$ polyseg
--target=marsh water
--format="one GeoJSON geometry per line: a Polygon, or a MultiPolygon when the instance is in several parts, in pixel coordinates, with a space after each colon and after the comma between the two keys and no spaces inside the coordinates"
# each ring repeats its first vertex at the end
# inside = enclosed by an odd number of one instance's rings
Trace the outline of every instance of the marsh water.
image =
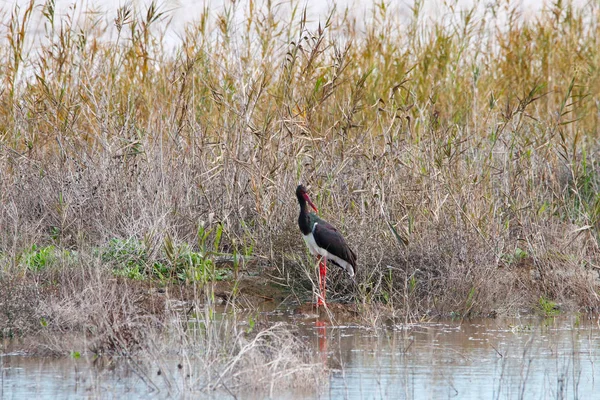
{"type": "MultiPolygon", "coordinates": [[[[393,398],[398,399],[499,399],[594,398],[600,391],[600,330],[598,317],[586,318],[577,316],[546,319],[493,319],[466,321],[450,321],[396,325],[376,329],[356,325],[293,317],[285,313],[272,313],[268,316],[274,320],[286,320],[296,325],[300,333],[326,368],[325,385],[318,391],[292,389],[278,394],[274,398],[369,399],[393,398]]],[[[125,363],[114,360],[100,367],[87,358],[38,358],[16,353],[6,352],[0,355],[0,399],[35,398],[39,399],[116,397],[145,398],[190,397],[166,387],[156,387],[148,384],[147,378],[137,373],[125,363]]],[[[235,398],[230,393],[212,392],[210,398],[235,398]]],[[[264,399],[269,393],[250,396],[264,399]]]]}

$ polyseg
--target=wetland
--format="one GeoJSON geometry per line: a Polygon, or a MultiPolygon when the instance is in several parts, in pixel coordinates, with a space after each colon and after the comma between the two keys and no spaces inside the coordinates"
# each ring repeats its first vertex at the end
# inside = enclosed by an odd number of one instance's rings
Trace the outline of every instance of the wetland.
{"type": "Polygon", "coordinates": [[[431,16],[424,3],[372,2],[357,8],[306,8],[300,1],[224,2],[182,15],[157,2],[130,3],[104,10],[77,0],[69,6],[50,0],[1,4],[0,15],[0,397],[154,397],[425,398],[589,398],[596,392],[600,299],[600,169],[599,164],[600,8],[595,2],[556,1],[526,13],[518,2],[494,0],[483,5],[446,2],[431,16]],[[314,311],[317,273],[297,227],[298,207],[294,192],[299,183],[306,184],[323,218],[335,225],[358,255],[355,282],[333,266],[328,272],[326,308],[314,311]]]}

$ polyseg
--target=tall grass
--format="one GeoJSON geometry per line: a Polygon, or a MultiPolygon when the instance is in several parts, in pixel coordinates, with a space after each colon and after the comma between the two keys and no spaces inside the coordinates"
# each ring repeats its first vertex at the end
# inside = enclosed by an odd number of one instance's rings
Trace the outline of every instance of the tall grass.
{"type": "MultiPolygon", "coordinates": [[[[148,237],[155,242],[195,243],[200,224],[224,226],[219,250],[233,254],[248,246],[272,266],[271,274],[292,285],[309,285],[301,269],[310,267],[295,222],[298,210],[293,191],[298,182],[310,183],[324,216],[339,226],[359,255],[357,289],[338,271],[332,271],[332,297],[355,299],[366,311],[381,308],[398,315],[482,314],[535,308],[541,297],[575,309],[598,307],[598,230],[599,218],[597,137],[600,54],[598,44],[600,11],[597,5],[574,6],[571,2],[552,2],[532,16],[524,17],[512,2],[498,1],[483,9],[463,9],[449,5],[435,21],[422,14],[423,2],[416,1],[410,18],[401,17],[392,4],[376,2],[365,17],[337,9],[313,22],[298,1],[281,4],[227,2],[220,12],[204,9],[175,44],[165,45],[162,27],[169,15],[154,4],[142,9],[123,6],[114,20],[98,13],[57,15],[52,1],[23,9],[4,10],[6,45],[0,47],[0,186],[0,250],[13,260],[35,244],[49,243],[72,249],[103,244],[113,238],[148,237]],[[42,38],[28,38],[35,9],[41,12],[42,38]]],[[[14,263],[4,263],[1,277],[13,274],[14,263]]]]}

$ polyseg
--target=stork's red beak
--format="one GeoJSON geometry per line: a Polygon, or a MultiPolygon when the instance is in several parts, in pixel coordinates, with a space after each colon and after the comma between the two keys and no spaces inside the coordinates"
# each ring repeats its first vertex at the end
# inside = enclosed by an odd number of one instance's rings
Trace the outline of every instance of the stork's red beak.
{"type": "Polygon", "coordinates": [[[317,214],[318,212],[318,210],[314,203],[311,200],[307,193],[304,193],[303,196],[304,198],[307,202],[314,210],[317,214]]]}

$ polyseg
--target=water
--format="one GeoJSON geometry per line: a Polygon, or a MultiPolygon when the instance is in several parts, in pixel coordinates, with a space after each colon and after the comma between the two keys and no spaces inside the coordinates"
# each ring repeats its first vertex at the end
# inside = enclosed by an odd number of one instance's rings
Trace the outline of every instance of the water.
{"type": "MultiPolygon", "coordinates": [[[[529,319],[505,319],[414,324],[375,329],[351,324],[336,324],[286,315],[270,315],[271,320],[287,320],[298,326],[300,333],[327,368],[325,384],[317,393],[305,390],[278,393],[275,398],[366,399],[434,399],[593,398],[600,389],[596,367],[600,362],[600,328],[598,320],[580,320],[575,317],[545,320],[529,319]]],[[[35,358],[13,353],[0,355],[0,399],[36,398],[40,399],[101,397],[164,398],[173,395],[167,388],[156,388],[146,383],[147,379],[126,363],[113,360],[99,364],[85,358],[35,358]]],[[[212,398],[232,398],[228,393],[211,393],[212,398]]],[[[265,393],[253,395],[264,399],[265,393]]]]}
{"type": "Polygon", "coordinates": [[[13,355],[5,355],[0,358],[1,377],[0,382],[0,399],[64,399],[71,398],[76,399],[101,397],[106,398],[123,397],[143,398],[152,392],[131,369],[119,365],[116,369],[97,367],[93,362],[84,359],[76,360],[72,358],[42,358],[13,355]]]}
{"type": "Polygon", "coordinates": [[[489,320],[466,323],[446,323],[417,325],[406,329],[370,333],[350,328],[330,329],[334,338],[329,340],[334,348],[327,362],[335,360],[340,364],[339,370],[332,373],[326,397],[355,399],[370,398],[440,399],[445,398],[473,399],[490,398],[590,398],[600,388],[596,382],[594,367],[600,359],[597,347],[600,330],[592,325],[573,327],[572,320],[537,322],[523,322],[512,320],[489,320]]]}

